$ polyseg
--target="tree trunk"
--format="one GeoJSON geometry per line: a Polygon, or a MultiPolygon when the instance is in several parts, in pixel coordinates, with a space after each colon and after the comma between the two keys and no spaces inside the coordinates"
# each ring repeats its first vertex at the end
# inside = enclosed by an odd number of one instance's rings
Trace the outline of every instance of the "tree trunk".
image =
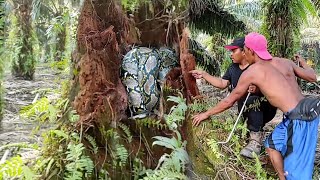
{"type": "MultiPolygon", "coordinates": [[[[106,168],[113,179],[127,179],[132,177],[133,160],[140,159],[146,168],[154,168],[157,164],[158,160],[167,150],[158,146],[152,148],[152,137],[159,135],[166,136],[170,131],[159,126],[159,120],[149,117],[143,120],[128,120],[126,116],[127,102],[127,94],[119,76],[121,60],[127,50],[128,42],[136,41],[137,37],[131,37],[130,28],[130,21],[122,10],[117,1],[109,0],[95,0],[97,1],[86,0],[83,5],[79,19],[79,23],[77,35],[77,50],[72,54],[73,82],[69,100],[73,101],[73,105],[80,117],[78,124],[79,130],[81,126],[88,134],[94,137],[101,150],[100,156],[95,158],[98,163],[97,168],[106,168]],[[128,151],[130,155],[128,164],[124,168],[114,164],[114,158],[110,152],[115,150],[119,145],[124,146],[128,151]],[[124,125],[128,127],[133,137],[132,142],[128,143],[118,139],[111,135],[117,133],[120,137],[124,134],[120,127],[124,125]],[[106,154],[106,147],[109,153],[106,154]]],[[[183,63],[182,74],[187,85],[186,94],[189,100],[194,96],[198,94],[194,79],[190,77],[188,71],[194,68],[195,64],[193,56],[189,54],[186,49],[182,55],[183,63]]],[[[153,35],[144,41],[146,42],[156,42],[157,36],[153,35]]],[[[162,45],[167,42],[162,37],[158,45],[162,45]]],[[[179,36],[175,36],[175,41],[179,41],[179,36]]]]}
{"type": "Polygon", "coordinates": [[[55,61],[59,61],[63,60],[64,53],[66,48],[65,49],[66,45],[66,27],[65,24],[57,35],[57,41],[55,50],[56,54],[55,52],[55,58],[54,56],[55,61]]]}
{"type": "Polygon", "coordinates": [[[32,9],[32,0],[22,0],[15,2],[16,12],[17,10],[16,14],[18,19],[18,23],[20,27],[19,34],[16,35],[21,38],[21,46],[22,46],[18,53],[17,58],[17,59],[13,61],[12,72],[14,76],[28,80],[32,80],[34,78],[35,66],[35,60],[33,56],[32,37],[31,13],[32,9]]]}
{"type": "Polygon", "coordinates": [[[0,0],[0,46],[1,48],[3,43],[4,37],[4,20],[5,16],[4,9],[3,4],[4,6],[4,0],[0,0]]]}

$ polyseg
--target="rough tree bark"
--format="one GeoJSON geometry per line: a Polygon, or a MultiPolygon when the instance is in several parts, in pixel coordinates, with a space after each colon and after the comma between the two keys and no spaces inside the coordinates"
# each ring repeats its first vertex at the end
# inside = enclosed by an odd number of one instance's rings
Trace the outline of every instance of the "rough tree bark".
{"type": "Polygon", "coordinates": [[[117,4],[110,0],[99,0],[92,2],[88,0],[84,2],[81,14],[79,18],[79,25],[77,34],[78,46],[78,52],[80,56],[79,66],[80,68],[79,76],[75,76],[75,82],[78,83],[80,88],[74,102],[74,106],[80,115],[81,119],[80,122],[85,125],[92,126],[97,123],[107,126],[114,126],[124,116],[127,103],[127,99],[126,92],[119,78],[119,71],[121,59],[124,49],[119,47],[121,43],[125,48],[128,23],[126,18],[117,4]]]}
{"type": "MultiPolygon", "coordinates": [[[[112,129],[117,131],[120,121],[129,126],[131,131],[135,135],[132,143],[125,145],[129,150],[131,156],[145,153],[144,157],[139,157],[147,168],[155,167],[159,158],[166,150],[158,146],[155,148],[151,147],[152,137],[156,135],[161,135],[165,136],[165,130],[140,127],[137,128],[136,121],[126,119],[127,100],[127,95],[125,89],[120,80],[119,73],[122,56],[127,52],[128,43],[138,42],[136,33],[132,33],[136,26],[133,20],[129,20],[119,5],[119,1],[109,0],[95,0],[97,1],[86,0],[83,5],[79,19],[79,23],[77,35],[77,49],[73,54],[73,86],[70,93],[70,98],[73,102],[73,105],[80,117],[79,126],[94,137],[101,148],[106,147],[106,142],[108,142],[108,146],[112,146],[112,141],[108,140],[105,131],[112,129]]],[[[197,95],[198,91],[195,85],[195,80],[188,75],[188,71],[194,68],[195,64],[194,60],[185,48],[181,55],[183,67],[182,72],[187,89],[185,93],[191,101],[191,96],[197,95]]],[[[158,42],[154,45],[161,46],[169,45],[166,40],[172,37],[170,45],[179,44],[180,38],[177,28],[172,28],[176,35],[166,36],[165,32],[163,36],[149,35],[148,38],[142,40],[142,44],[150,44],[158,42]]],[[[104,149],[98,159],[107,160],[97,165],[102,167],[106,164],[112,165],[110,154],[105,154],[104,149]]],[[[125,177],[132,172],[124,170],[110,173],[114,178],[125,177]]],[[[180,33],[181,35],[183,25],[179,25],[180,33]]],[[[169,24],[162,24],[164,30],[169,24]]],[[[149,32],[145,26],[144,32],[149,32]]],[[[147,27],[154,28],[152,26],[147,27]]]]}

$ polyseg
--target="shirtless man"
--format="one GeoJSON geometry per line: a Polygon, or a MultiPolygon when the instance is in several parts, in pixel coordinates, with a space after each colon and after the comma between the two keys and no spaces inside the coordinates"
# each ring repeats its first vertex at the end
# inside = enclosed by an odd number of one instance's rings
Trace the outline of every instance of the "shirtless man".
{"type": "MultiPolygon", "coordinates": [[[[251,94],[248,98],[246,102],[246,107],[249,107],[259,101],[259,105],[254,108],[247,108],[242,114],[243,118],[247,120],[247,127],[250,132],[248,144],[240,151],[240,155],[250,158],[254,158],[254,153],[259,156],[262,146],[263,134],[262,130],[266,123],[272,120],[276,114],[277,108],[271,106],[269,102],[264,99],[261,93],[257,91],[257,93],[253,92],[251,94]]],[[[212,76],[205,71],[197,70],[190,71],[194,77],[198,79],[203,78],[208,82],[215,87],[222,89],[229,88],[227,87],[231,86],[231,91],[236,87],[239,79],[242,73],[249,67],[249,63],[246,61],[244,51],[244,45],[245,37],[234,39],[232,43],[228,45],[224,46],[227,50],[231,51],[231,58],[233,63],[229,66],[222,78],[212,76]]],[[[241,99],[237,101],[238,108],[238,112],[240,112],[245,100],[247,95],[245,94],[241,99]]]]}
{"type": "Polygon", "coordinates": [[[247,92],[248,87],[252,84],[258,87],[272,105],[278,108],[285,113],[284,120],[275,128],[273,132],[268,138],[265,143],[266,148],[274,167],[278,173],[279,179],[312,179],[312,177],[317,139],[320,110],[320,98],[304,98],[296,82],[286,78],[286,75],[283,74],[273,65],[272,57],[267,50],[267,42],[264,36],[257,33],[250,33],[245,38],[245,53],[247,61],[252,65],[242,74],[236,87],[231,94],[220,102],[214,107],[203,113],[193,116],[193,125],[199,125],[200,122],[212,115],[220,113],[229,108],[240,98],[247,92]]]}

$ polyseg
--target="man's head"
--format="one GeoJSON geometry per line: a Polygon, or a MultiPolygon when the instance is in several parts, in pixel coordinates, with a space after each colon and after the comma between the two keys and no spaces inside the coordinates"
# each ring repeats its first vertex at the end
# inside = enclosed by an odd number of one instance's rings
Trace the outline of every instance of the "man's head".
{"type": "Polygon", "coordinates": [[[244,45],[245,43],[244,50],[247,61],[251,64],[255,62],[256,56],[265,61],[272,60],[272,57],[270,53],[268,52],[267,47],[267,42],[266,38],[262,35],[258,33],[254,32],[252,32],[245,36],[245,40],[244,45]]]}
{"type": "Polygon", "coordinates": [[[238,38],[234,39],[232,43],[223,47],[227,48],[226,49],[232,52],[231,54],[231,58],[234,63],[241,63],[244,59],[245,61],[245,55],[243,51],[245,38],[241,37],[243,38],[238,38]]]}

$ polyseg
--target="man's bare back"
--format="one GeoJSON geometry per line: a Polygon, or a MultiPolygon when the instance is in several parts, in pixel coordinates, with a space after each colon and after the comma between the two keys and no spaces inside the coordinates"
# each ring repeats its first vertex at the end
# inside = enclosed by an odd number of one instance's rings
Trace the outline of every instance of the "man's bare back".
{"type": "Polygon", "coordinates": [[[274,57],[270,62],[273,66],[274,67],[284,75],[288,82],[290,82],[291,86],[299,89],[299,87],[296,81],[296,77],[294,73],[294,70],[292,64],[293,62],[289,60],[282,58],[274,57]]]}
{"type": "MultiPolygon", "coordinates": [[[[277,107],[284,112],[287,112],[295,107],[298,103],[303,97],[297,84],[293,71],[291,66],[283,64],[281,68],[275,68],[278,67],[274,64],[286,63],[279,60],[273,61],[260,61],[252,65],[244,75],[248,74],[248,76],[253,76],[250,78],[253,84],[260,88],[260,91],[264,94],[268,100],[273,106],[277,107]]],[[[242,84],[241,77],[238,84],[242,84]]],[[[249,87],[247,85],[246,89],[249,87]]],[[[246,76],[243,78],[247,78],[246,76]]]]}
{"type": "Polygon", "coordinates": [[[315,82],[316,80],[316,75],[313,69],[309,67],[301,57],[297,56],[295,57],[300,58],[300,61],[304,63],[304,68],[302,68],[298,66],[292,61],[284,58],[275,57],[274,56],[270,62],[277,70],[281,72],[290,83],[292,87],[294,87],[298,89],[300,89],[300,88],[297,83],[296,76],[301,78],[307,81],[311,82],[315,82]]]}

